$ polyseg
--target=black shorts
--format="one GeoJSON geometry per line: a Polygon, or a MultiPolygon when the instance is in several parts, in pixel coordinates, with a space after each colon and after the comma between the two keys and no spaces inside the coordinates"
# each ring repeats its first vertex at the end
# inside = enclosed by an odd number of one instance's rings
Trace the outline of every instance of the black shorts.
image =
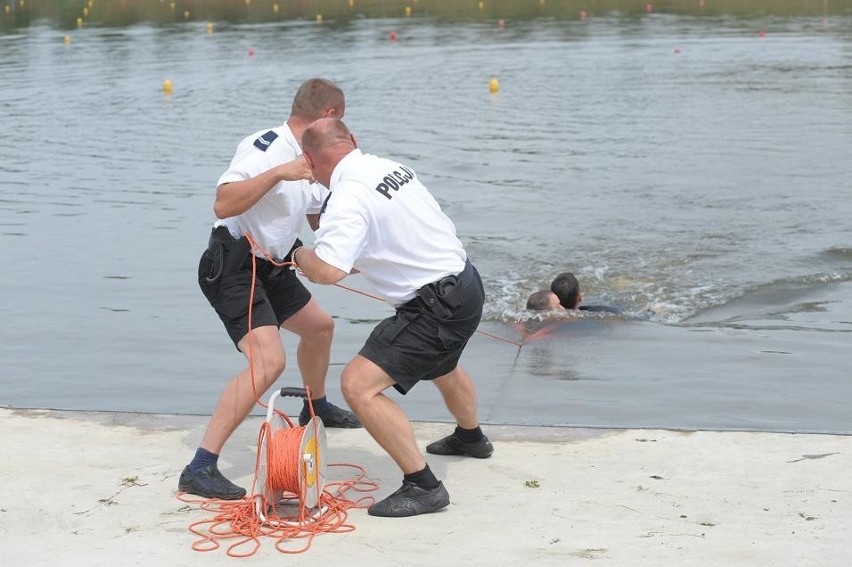
{"type": "Polygon", "coordinates": [[[378,324],[359,353],[382,369],[395,380],[394,388],[404,395],[419,381],[435,379],[454,370],[469,339],[478,327],[484,303],[484,290],[479,274],[469,261],[458,279],[463,291],[461,304],[451,309],[449,317],[438,316],[418,297],[397,308],[396,313],[378,324]]]}
{"type": "MultiPolygon", "coordinates": [[[[226,227],[220,226],[212,231],[209,248],[204,251],[199,262],[198,279],[202,291],[221,319],[235,347],[249,331],[249,305],[252,277],[252,258],[254,258],[256,272],[253,303],[251,311],[251,329],[271,325],[279,326],[308,303],[311,298],[311,294],[290,267],[280,268],[264,259],[255,257],[246,238],[233,239],[226,227]]],[[[294,248],[302,244],[297,240],[294,248]]],[[[283,261],[289,261],[289,254],[283,261]]]]}

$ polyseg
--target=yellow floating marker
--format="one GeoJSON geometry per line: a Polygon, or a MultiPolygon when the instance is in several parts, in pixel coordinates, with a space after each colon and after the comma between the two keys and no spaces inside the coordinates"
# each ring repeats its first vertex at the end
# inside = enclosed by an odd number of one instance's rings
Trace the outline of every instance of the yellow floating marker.
{"type": "Polygon", "coordinates": [[[88,2],[87,4],[90,9],[93,7],[93,0],[88,0],[88,2]]]}
{"type": "Polygon", "coordinates": [[[212,34],[214,29],[214,25],[212,22],[208,22],[206,25],[207,31],[208,34],[212,34]]]}
{"type": "Polygon", "coordinates": [[[246,7],[247,5],[248,7],[251,3],[251,0],[245,0],[246,7]]]}
{"type": "Polygon", "coordinates": [[[11,10],[10,4],[9,6],[8,4],[4,6],[4,10],[6,14],[9,14],[11,10]]]}
{"type": "Polygon", "coordinates": [[[412,11],[410,6],[406,6],[405,9],[405,14],[406,16],[410,16],[412,11]]]}
{"type": "Polygon", "coordinates": [[[185,10],[184,13],[184,18],[188,20],[190,17],[190,12],[189,10],[185,10]]]}
{"type": "Polygon", "coordinates": [[[71,44],[71,38],[69,35],[65,35],[64,37],[64,41],[65,45],[67,45],[71,44]]]}
{"type": "Polygon", "coordinates": [[[279,4],[275,3],[274,5],[273,3],[273,12],[278,15],[280,8],[279,4]]]}
{"type": "Polygon", "coordinates": [[[176,6],[175,2],[171,2],[170,5],[170,9],[175,12],[176,6]]]}
{"type": "Polygon", "coordinates": [[[483,10],[484,8],[484,2],[480,0],[478,4],[479,10],[483,10]]]}
{"type": "Polygon", "coordinates": [[[88,7],[84,7],[83,10],[83,15],[84,17],[88,17],[89,13],[89,9],[88,7]]]}
{"type": "Polygon", "coordinates": [[[167,79],[163,81],[162,89],[165,94],[172,94],[173,90],[173,85],[171,80],[167,79]]]}
{"type": "Polygon", "coordinates": [[[349,0],[349,2],[348,3],[350,8],[354,8],[355,2],[355,0],[349,0]]]}
{"type": "Polygon", "coordinates": [[[316,17],[316,22],[318,23],[322,23],[323,19],[323,18],[322,14],[317,14],[316,17]]]}
{"type": "Polygon", "coordinates": [[[77,18],[76,19],[76,26],[79,28],[83,26],[83,19],[79,17],[77,18]]]}
{"type": "Polygon", "coordinates": [[[491,93],[495,93],[499,91],[499,82],[496,78],[492,78],[489,83],[489,90],[491,93]]]}

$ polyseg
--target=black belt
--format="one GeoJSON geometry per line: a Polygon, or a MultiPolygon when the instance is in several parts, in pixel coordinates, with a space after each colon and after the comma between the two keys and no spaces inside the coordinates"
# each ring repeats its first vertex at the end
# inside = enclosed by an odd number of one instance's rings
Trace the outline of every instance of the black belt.
{"type": "MultiPolygon", "coordinates": [[[[242,269],[252,269],[252,259],[251,246],[245,237],[234,238],[230,233],[227,227],[222,224],[212,229],[208,247],[213,256],[214,265],[211,274],[205,278],[210,283],[218,279],[222,273],[230,273],[242,269]]],[[[256,257],[258,273],[263,277],[276,277],[290,266],[277,266],[263,257],[256,257]]],[[[297,238],[290,251],[284,259],[274,261],[279,264],[290,262],[293,249],[303,245],[301,240],[297,238]]]]}
{"type": "Polygon", "coordinates": [[[445,319],[450,318],[455,310],[463,304],[464,288],[468,287],[474,280],[474,271],[470,262],[466,261],[464,270],[457,275],[448,275],[417,290],[417,296],[404,305],[415,307],[422,306],[436,316],[445,319]]]}

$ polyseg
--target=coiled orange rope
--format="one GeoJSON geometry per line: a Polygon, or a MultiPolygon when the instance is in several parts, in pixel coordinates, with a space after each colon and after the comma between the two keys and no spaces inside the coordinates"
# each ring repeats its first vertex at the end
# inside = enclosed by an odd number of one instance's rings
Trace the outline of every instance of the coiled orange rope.
{"type": "MultiPolygon", "coordinates": [[[[296,427],[286,414],[276,409],[275,413],[290,425],[273,433],[270,423],[264,421],[259,432],[254,481],[249,495],[241,500],[231,501],[193,498],[185,494],[179,494],[177,498],[214,514],[212,518],[193,522],[187,529],[200,538],[191,545],[193,550],[204,552],[217,550],[224,542],[235,540],[227,546],[227,555],[234,557],[248,557],[259,551],[261,538],[273,538],[278,551],[289,554],[300,553],[309,549],[314,537],[321,533],[343,533],[352,531],[356,528],[347,522],[349,508],[368,508],[374,501],[373,496],[362,496],[354,501],[345,496],[351,490],[364,493],[376,490],[379,486],[374,482],[365,480],[366,470],[359,465],[329,463],[329,467],[353,468],[357,474],[353,479],[329,483],[323,486],[316,481],[317,499],[316,513],[309,514],[304,504],[304,487],[300,484],[299,473],[302,465],[301,442],[305,433],[305,427],[296,427]],[[267,494],[257,495],[258,471],[260,467],[261,445],[266,441],[267,494]],[[271,493],[281,492],[283,500],[296,501],[296,512],[291,515],[283,514],[278,502],[270,502],[271,493]],[[261,498],[261,505],[270,511],[262,520],[256,508],[256,498],[261,498]],[[293,549],[286,544],[295,540],[306,540],[303,544],[293,549]]],[[[267,409],[257,392],[253,361],[252,310],[256,277],[256,255],[252,252],[252,275],[248,317],[249,334],[248,353],[252,390],[257,403],[267,409]]],[[[278,263],[247,234],[252,250],[258,249],[268,261],[279,267],[295,265],[291,262],[278,263]]],[[[308,391],[308,400],[311,418],[315,416],[308,391]]]]}

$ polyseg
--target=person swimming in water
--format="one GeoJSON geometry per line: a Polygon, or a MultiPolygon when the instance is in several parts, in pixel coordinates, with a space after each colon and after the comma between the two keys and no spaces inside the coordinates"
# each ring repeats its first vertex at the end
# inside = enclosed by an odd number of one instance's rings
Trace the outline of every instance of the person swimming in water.
{"type": "Polygon", "coordinates": [[[621,314],[621,310],[615,307],[604,305],[582,305],[583,298],[577,277],[570,272],[562,272],[552,282],[549,290],[538,290],[529,296],[526,305],[526,309],[538,311],[559,310],[575,310],[621,314]]]}

